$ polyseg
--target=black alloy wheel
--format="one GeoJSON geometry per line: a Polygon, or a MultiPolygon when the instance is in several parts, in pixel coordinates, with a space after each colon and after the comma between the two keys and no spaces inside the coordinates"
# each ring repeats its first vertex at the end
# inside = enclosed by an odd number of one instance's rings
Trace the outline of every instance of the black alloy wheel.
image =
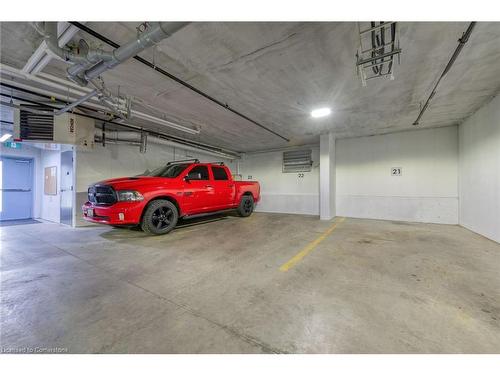
{"type": "Polygon", "coordinates": [[[161,230],[169,226],[172,220],[174,215],[173,211],[169,207],[163,206],[164,207],[160,207],[153,212],[152,216],[152,220],[151,220],[154,226],[157,230],[161,230]]]}
{"type": "Polygon", "coordinates": [[[253,211],[254,207],[254,201],[253,196],[249,195],[244,195],[241,199],[240,203],[237,210],[238,214],[243,217],[247,217],[251,215],[253,211]]]}
{"type": "Polygon", "coordinates": [[[169,233],[176,225],[178,220],[178,210],[173,202],[166,200],[161,199],[150,202],[142,217],[141,227],[144,232],[157,235],[169,233]]]}

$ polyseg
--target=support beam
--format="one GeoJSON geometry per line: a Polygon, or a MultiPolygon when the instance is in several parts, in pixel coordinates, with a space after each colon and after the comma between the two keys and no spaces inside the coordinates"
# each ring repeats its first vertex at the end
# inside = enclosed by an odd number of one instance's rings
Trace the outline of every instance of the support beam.
{"type": "Polygon", "coordinates": [[[335,202],[336,188],[335,147],[335,138],[331,133],[320,135],[320,203],[319,201],[320,209],[320,220],[330,220],[336,216],[335,202]]]}

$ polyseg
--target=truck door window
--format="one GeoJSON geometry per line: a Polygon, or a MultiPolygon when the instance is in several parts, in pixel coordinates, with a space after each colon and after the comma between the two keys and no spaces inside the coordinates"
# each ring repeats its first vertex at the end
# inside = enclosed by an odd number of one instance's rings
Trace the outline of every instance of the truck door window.
{"type": "Polygon", "coordinates": [[[196,166],[187,174],[190,176],[197,176],[198,174],[201,176],[200,180],[209,180],[209,176],[208,169],[206,166],[196,166]]]}
{"type": "Polygon", "coordinates": [[[153,170],[154,171],[148,171],[139,176],[148,176],[161,177],[174,178],[180,175],[190,164],[185,163],[187,164],[174,164],[172,165],[168,164],[166,165],[153,170]]]}
{"type": "Polygon", "coordinates": [[[212,166],[212,170],[214,178],[214,180],[228,180],[228,176],[225,169],[221,167],[218,167],[212,166]]]}

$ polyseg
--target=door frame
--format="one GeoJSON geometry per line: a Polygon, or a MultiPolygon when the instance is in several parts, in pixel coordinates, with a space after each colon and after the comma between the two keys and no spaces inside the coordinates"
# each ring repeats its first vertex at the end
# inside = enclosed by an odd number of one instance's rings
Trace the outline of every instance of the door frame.
{"type": "MultiPolygon", "coordinates": [[[[35,158],[32,156],[5,155],[4,155],[0,155],[0,160],[8,159],[23,160],[29,160],[30,164],[31,184],[31,196],[30,215],[30,219],[35,219],[35,192],[36,185],[35,174],[35,158]]],[[[3,190],[2,192],[2,202],[3,200],[3,190]]],[[[2,175],[3,173],[3,165],[2,167],[2,175]]],[[[3,182],[3,175],[2,180],[3,182]]]]}
{"type": "Polygon", "coordinates": [[[62,154],[65,152],[71,152],[72,158],[72,182],[73,189],[71,193],[72,208],[71,213],[71,224],[66,224],[62,222],[62,218],[60,217],[59,224],[75,228],[76,224],[76,164],[76,151],[72,146],[72,149],[64,150],[60,150],[59,154],[60,168],[60,178],[61,178],[58,191],[60,195],[60,203],[59,208],[61,211],[62,203],[62,177],[63,179],[62,172],[62,154]]]}

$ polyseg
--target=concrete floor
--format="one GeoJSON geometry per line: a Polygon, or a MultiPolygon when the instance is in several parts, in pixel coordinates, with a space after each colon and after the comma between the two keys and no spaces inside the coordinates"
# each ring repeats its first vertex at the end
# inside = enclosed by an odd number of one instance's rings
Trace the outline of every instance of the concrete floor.
{"type": "Polygon", "coordinates": [[[178,229],[166,236],[150,237],[139,231],[96,227],[73,229],[53,224],[39,224],[1,228],[1,345],[3,352],[18,348],[62,348],[74,353],[101,352],[138,353],[500,353],[500,245],[458,226],[433,225],[356,219],[346,219],[307,255],[286,272],[279,271],[282,265],[332,226],[332,222],[319,222],[316,217],[257,213],[246,219],[220,216],[178,229]]]}

